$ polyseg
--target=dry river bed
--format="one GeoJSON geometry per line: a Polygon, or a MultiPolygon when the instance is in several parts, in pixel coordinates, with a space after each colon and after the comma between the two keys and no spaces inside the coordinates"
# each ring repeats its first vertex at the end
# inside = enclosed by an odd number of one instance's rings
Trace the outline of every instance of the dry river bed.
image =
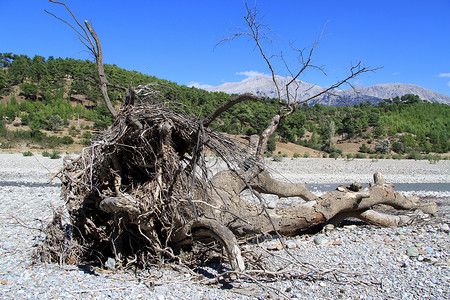
{"type": "MultiPolygon", "coordinates": [[[[414,183],[439,184],[441,191],[413,190],[406,193],[421,196],[425,201],[438,201],[439,209],[437,216],[429,216],[419,212],[406,212],[418,220],[411,225],[395,228],[380,228],[356,222],[350,222],[340,227],[313,235],[304,235],[287,239],[285,243],[287,250],[281,250],[278,240],[267,240],[257,245],[243,245],[244,254],[252,251],[263,254],[261,258],[273,270],[285,269],[291,278],[269,281],[255,282],[250,278],[241,278],[225,284],[206,285],[200,284],[198,275],[174,271],[168,267],[158,267],[134,273],[114,271],[91,266],[64,266],[36,263],[32,258],[36,245],[42,237],[38,229],[51,219],[53,209],[61,204],[57,182],[50,185],[43,184],[62,166],[62,159],[54,160],[40,156],[24,157],[20,154],[0,154],[0,299],[127,299],[264,299],[268,298],[317,299],[450,299],[450,216],[449,212],[450,192],[450,161],[440,161],[432,165],[428,161],[360,160],[287,158],[280,162],[268,160],[267,164],[277,179],[297,182],[326,184],[358,182],[369,183],[374,172],[382,172],[389,183],[414,183]],[[295,261],[306,263],[301,266],[295,261]]],[[[205,274],[217,274],[217,269],[213,266],[200,269],[205,274]]],[[[287,199],[268,198],[276,205],[286,205],[287,199]]],[[[324,191],[314,190],[319,194],[324,191]]]]}

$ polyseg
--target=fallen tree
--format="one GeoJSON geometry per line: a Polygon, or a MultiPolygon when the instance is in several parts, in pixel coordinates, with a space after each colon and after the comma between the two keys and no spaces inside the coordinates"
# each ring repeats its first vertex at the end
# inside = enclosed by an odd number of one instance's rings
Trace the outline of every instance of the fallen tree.
{"type": "MultiPolygon", "coordinates": [[[[396,192],[392,185],[386,184],[381,174],[374,174],[374,184],[365,190],[357,182],[317,197],[302,184],[274,180],[265,167],[262,152],[267,139],[275,130],[280,121],[301,102],[292,101],[284,106],[261,135],[259,145],[253,153],[248,145],[218,133],[208,127],[220,114],[241,101],[257,101],[262,98],[248,94],[236,96],[203,119],[188,115],[178,103],[156,99],[152,86],[139,87],[128,87],[124,104],[117,112],[112,105],[108,105],[115,120],[109,128],[95,138],[91,146],[85,148],[78,158],[67,161],[63,169],[57,175],[62,181],[62,198],[66,204],[55,213],[53,221],[46,230],[48,236],[40,249],[41,259],[70,263],[97,262],[102,264],[111,256],[120,267],[139,265],[143,267],[156,263],[172,262],[191,263],[213,251],[216,256],[223,252],[235,272],[243,272],[246,268],[239,244],[267,236],[292,236],[332,223],[336,224],[350,216],[381,226],[400,226],[412,221],[406,216],[384,214],[373,209],[382,204],[401,210],[421,209],[432,214],[437,210],[434,203],[422,204],[417,197],[408,197],[396,192]],[[261,194],[272,194],[282,197],[300,197],[305,201],[296,206],[279,209],[270,209],[261,194]],[[210,166],[213,159],[226,167],[213,174],[210,166]],[[256,201],[249,201],[240,195],[244,190],[250,190],[256,201]]],[[[98,62],[99,76],[102,89],[110,86],[102,70],[100,41],[91,26],[86,22],[86,39],[98,62]]],[[[365,71],[358,68],[343,83],[365,71]]],[[[105,89],[105,103],[110,103],[105,89]]]]}
{"type": "Polygon", "coordinates": [[[120,110],[113,125],[100,135],[93,145],[85,149],[80,157],[68,163],[59,175],[63,184],[62,196],[68,216],[63,223],[62,215],[57,215],[52,230],[59,231],[61,240],[48,239],[47,258],[65,262],[77,262],[97,260],[104,262],[107,257],[113,257],[124,266],[137,262],[142,265],[180,258],[182,252],[191,251],[194,241],[206,243],[216,241],[224,247],[233,269],[241,272],[245,269],[238,242],[271,234],[291,236],[330,223],[337,223],[346,217],[355,217],[373,224],[385,226],[403,225],[411,221],[405,216],[390,216],[375,211],[372,207],[382,204],[398,209],[409,210],[419,208],[428,213],[435,213],[435,204],[420,204],[417,197],[407,197],[395,192],[392,186],[385,183],[380,173],[375,175],[374,183],[369,189],[360,190],[360,185],[354,184],[349,187],[341,187],[320,197],[316,197],[301,184],[278,181],[272,178],[262,162],[249,155],[247,146],[203,126],[203,121],[189,117],[175,104],[156,102],[124,107],[120,110]],[[280,209],[269,209],[259,193],[273,194],[283,197],[300,197],[306,201],[301,205],[280,209]],[[208,169],[205,153],[209,153],[226,164],[226,169],[212,175],[208,169]],[[250,203],[239,195],[246,189],[250,189],[255,197],[261,200],[258,204],[250,203]]]}

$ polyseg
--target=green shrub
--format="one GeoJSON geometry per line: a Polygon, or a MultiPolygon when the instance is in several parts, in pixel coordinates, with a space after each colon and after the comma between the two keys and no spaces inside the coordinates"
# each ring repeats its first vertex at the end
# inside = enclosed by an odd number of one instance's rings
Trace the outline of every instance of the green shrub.
{"type": "Polygon", "coordinates": [[[356,153],[354,157],[358,159],[364,159],[368,157],[364,154],[362,153],[356,153]]]}
{"type": "Polygon", "coordinates": [[[328,158],[328,154],[327,153],[323,153],[322,157],[324,158],[328,158]]]}
{"type": "Polygon", "coordinates": [[[91,141],[88,139],[83,139],[81,142],[82,145],[86,146],[90,146],[91,145],[91,141]]]}
{"type": "Polygon", "coordinates": [[[293,158],[299,158],[300,156],[300,154],[296,152],[293,154],[293,158]]]}
{"type": "Polygon", "coordinates": [[[47,117],[47,125],[46,129],[48,130],[55,131],[59,130],[63,127],[64,123],[64,120],[58,115],[55,115],[47,117]]]}
{"type": "Polygon", "coordinates": [[[331,153],[335,152],[339,154],[342,154],[343,151],[341,149],[331,146],[328,144],[324,144],[321,148],[320,146],[320,150],[331,154],[331,153]]]}
{"type": "Polygon", "coordinates": [[[364,153],[373,153],[373,150],[369,148],[366,144],[362,144],[359,149],[359,152],[364,153]]]}
{"type": "Polygon", "coordinates": [[[66,145],[73,144],[74,142],[73,138],[69,136],[63,136],[60,140],[61,143],[66,145]]]}
{"type": "Polygon", "coordinates": [[[267,151],[272,153],[272,152],[276,150],[276,136],[277,135],[273,134],[268,138],[267,145],[267,151]]]}
{"type": "Polygon", "coordinates": [[[25,151],[27,152],[23,152],[23,156],[34,156],[32,155],[34,154],[29,151],[25,151]]]}
{"type": "Polygon", "coordinates": [[[439,155],[436,155],[428,154],[424,156],[424,159],[427,159],[431,164],[435,164],[443,158],[439,155]]]}
{"type": "Polygon", "coordinates": [[[385,139],[380,141],[375,145],[375,149],[377,153],[385,154],[389,154],[390,152],[390,141],[387,139],[385,139]]]}
{"type": "Polygon", "coordinates": [[[111,117],[102,115],[102,116],[98,117],[100,118],[95,119],[94,123],[93,128],[96,129],[102,130],[106,128],[113,123],[111,117]]]}
{"type": "Polygon", "coordinates": [[[30,120],[30,118],[28,114],[27,113],[23,113],[21,116],[21,125],[28,125],[30,120]]]}
{"type": "Polygon", "coordinates": [[[397,153],[399,154],[403,154],[405,152],[405,148],[403,143],[399,142],[394,142],[392,145],[392,150],[397,153]]]}
{"type": "Polygon", "coordinates": [[[43,151],[42,154],[43,157],[49,157],[52,155],[47,151],[43,151]]]}
{"type": "Polygon", "coordinates": [[[50,156],[50,159],[59,159],[61,157],[59,152],[54,150],[53,151],[50,156]]]}
{"type": "Polygon", "coordinates": [[[304,153],[303,157],[305,158],[309,158],[310,157],[310,153],[309,152],[305,152],[307,153],[304,153]]]}
{"type": "Polygon", "coordinates": [[[415,150],[412,151],[408,153],[406,158],[409,159],[420,160],[424,159],[424,156],[419,152],[415,150]]]}
{"type": "Polygon", "coordinates": [[[349,160],[353,159],[353,155],[350,153],[349,153],[345,155],[346,159],[349,160]]]}
{"type": "Polygon", "coordinates": [[[83,131],[82,137],[86,139],[88,139],[92,138],[92,133],[89,131],[85,131],[84,133],[83,131]]]}
{"type": "Polygon", "coordinates": [[[73,137],[75,137],[79,135],[80,134],[80,130],[76,129],[70,129],[69,131],[69,135],[73,137]]]}
{"type": "Polygon", "coordinates": [[[273,155],[272,160],[276,162],[281,162],[282,161],[282,157],[278,155],[273,155]]]}
{"type": "Polygon", "coordinates": [[[396,154],[392,155],[392,158],[396,160],[399,160],[404,158],[404,156],[400,154],[396,154]]]}
{"type": "Polygon", "coordinates": [[[329,158],[333,158],[337,159],[340,155],[340,154],[336,152],[333,152],[329,154],[329,158]]]}

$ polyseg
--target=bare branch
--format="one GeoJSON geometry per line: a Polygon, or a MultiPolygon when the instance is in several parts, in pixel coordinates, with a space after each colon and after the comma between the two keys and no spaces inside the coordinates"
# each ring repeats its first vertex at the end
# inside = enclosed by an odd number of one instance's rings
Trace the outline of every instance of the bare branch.
{"type": "MultiPolygon", "coordinates": [[[[306,99],[299,99],[304,91],[300,91],[301,86],[298,78],[308,69],[316,69],[326,75],[323,68],[312,63],[313,56],[322,38],[326,24],[325,24],[319,37],[313,44],[309,50],[302,50],[291,47],[294,51],[298,53],[298,59],[299,65],[296,71],[296,66],[292,67],[288,64],[283,54],[277,55],[269,55],[264,48],[262,42],[269,40],[265,32],[271,28],[262,22],[262,19],[258,17],[258,12],[256,7],[252,8],[245,4],[246,13],[244,17],[247,24],[246,29],[239,28],[239,32],[232,35],[220,42],[221,43],[232,40],[239,37],[246,36],[250,37],[255,44],[271,73],[272,80],[276,88],[279,102],[282,106],[277,114],[272,119],[265,131],[261,134],[255,155],[260,157],[269,137],[273,134],[282,120],[296,111],[299,104],[305,103],[326,94],[332,94],[334,90],[345,84],[351,85],[350,80],[364,73],[378,70],[361,66],[361,61],[351,67],[349,76],[337,82],[306,99]],[[281,60],[291,77],[283,86],[281,90],[280,84],[277,80],[276,72],[272,63],[272,58],[278,58],[281,60]],[[282,89],[283,89],[286,95],[286,102],[282,98],[282,89]]],[[[313,85],[305,91],[313,89],[313,85]]]]}
{"type": "Polygon", "coordinates": [[[70,26],[79,36],[80,41],[92,52],[95,57],[97,65],[97,72],[99,77],[100,83],[100,87],[103,98],[108,109],[112,116],[116,119],[117,113],[112,105],[107,92],[107,87],[109,83],[105,74],[103,62],[103,54],[101,45],[100,40],[96,33],[88,21],[85,21],[85,27],[81,25],[81,24],[76,17],[65,3],[52,0],[48,0],[51,2],[57,4],[63,5],[66,9],[71,15],[78,26],[83,30],[84,34],[83,34],[72,25],[68,22],[62,19],[47,11],[46,12],[70,26]],[[92,40],[93,39],[95,40],[95,45],[92,40]],[[87,42],[82,41],[84,40],[87,42]],[[85,44],[88,43],[89,45],[85,44]]]}
{"type": "Polygon", "coordinates": [[[47,13],[51,15],[62,22],[66,24],[70,27],[77,33],[78,33],[80,41],[94,54],[95,54],[95,48],[94,50],[92,43],[90,47],[86,42],[86,41],[89,42],[84,35],[80,32],[71,24],[65,20],[46,10],[43,10],[47,13]]]}
{"type": "Polygon", "coordinates": [[[345,78],[339,81],[325,89],[321,92],[304,100],[300,100],[295,102],[296,105],[300,104],[305,103],[322,95],[326,94],[335,89],[340,87],[345,84],[349,84],[349,81],[354,78],[364,73],[370,72],[374,72],[380,68],[375,68],[361,67],[361,62],[358,62],[357,64],[351,67],[350,71],[351,73],[345,78]]]}
{"type": "Polygon", "coordinates": [[[81,24],[76,17],[65,3],[57,1],[52,0],[48,0],[51,2],[57,4],[63,5],[69,13],[70,13],[74,20],[80,28],[84,31],[84,35],[79,33],[74,27],[67,22],[61,19],[50,13],[48,13],[54,16],[58,19],[69,25],[71,27],[83,38],[87,41],[88,41],[90,45],[94,48],[94,44],[87,31],[81,24]]]}
{"type": "Polygon", "coordinates": [[[94,39],[96,44],[97,50],[96,54],[97,70],[100,82],[100,86],[101,92],[108,109],[114,118],[117,116],[117,113],[113,107],[110,100],[108,95],[107,90],[108,81],[104,70],[103,59],[103,54],[101,45],[100,40],[96,33],[90,24],[86,19],[85,21],[85,25],[94,39]]]}
{"type": "Polygon", "coordinates": [[[212,121],[213,121],[221,114],[226,111],[233,106],[239,103],[247,100],[257,102],[255,101],[260,101],[264,99],[265,98],[261,96],[257,96],[250,93],[246,93],[231,98],[230,100],[217,108],[209,115],[203,120],[203,125],[204,127],[208,127],[212,121]]]}

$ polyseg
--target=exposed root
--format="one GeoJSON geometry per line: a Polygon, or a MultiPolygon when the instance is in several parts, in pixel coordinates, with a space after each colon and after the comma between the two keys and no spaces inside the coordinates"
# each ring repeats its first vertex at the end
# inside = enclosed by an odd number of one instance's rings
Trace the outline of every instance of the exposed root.
{"type": "Polygon", "coordinates": [[[47,229],[47,238],[40,250],[41,259],[57,261],[63,263],[103,262],[112,256],[119,267],[136,266],[145,267],[151,264],[199,262],[199,257],[207,253],[227,259],[235,273],[242,273],[247,268],[238,243],[266,234],[285,235],[295,235],[327,223],[338,222],[347,217],[356,217],[374,224],[388,226],[408,224],[408,217],[387,215],[374,211],[372,207],[382,204],[405,210],[421,209],[429,213],[435,212],[435,204],[420,204],[417,198],[404,196],[394,191],[391,185],[386,184],[381,174],[374,174],[374,185],[364,190],[356,183],[318,197],[308,191],[304,185],[276,181],[265,169],[263,163],[249,153],[247,146],[204,127],[209,123],[189,116],[178,106],[172,103],[151,102],[134,106],[125,106],[118,114],[113,125],[96,139],[91,146],[84,149],[80,158],[68,162],[58,174],[63,184],[61,196],[65,203],[65,210],[59,211],[47,229]],[[268,210],[259,193],[273,194],[284,197],[300,197],[307,201],[301,205],[275,210],[268,210]],[[207,167],[206,153],[210,154],[227,167],[214,175],[207,167]],[[240,198],[241,192],[249,188],[260,202],[256,206],[240,198]],[[208,251],[195,251],[197,242],[208,245],[208,251]],[[225,250],[223,255],[218,245],[225,250]]]}

